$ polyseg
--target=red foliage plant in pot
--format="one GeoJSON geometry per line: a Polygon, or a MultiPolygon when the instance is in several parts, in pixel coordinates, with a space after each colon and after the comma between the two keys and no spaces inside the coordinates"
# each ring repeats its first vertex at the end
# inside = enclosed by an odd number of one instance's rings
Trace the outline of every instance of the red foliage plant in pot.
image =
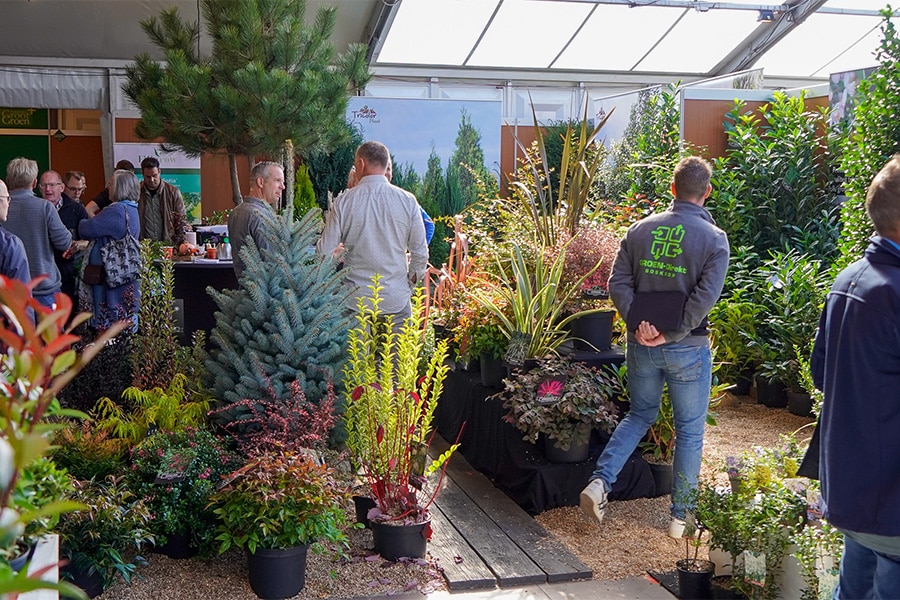
{"type": "Polygon", "coordinates": [[[378,280],[376,276],[371,303],[361,299],[358,306],[357,325],[349,333],[349,359],[344,371],[347,407],[343,416],[348,436],[347,446],[354,464],[361,474],[376,505],[368,514],[370,521],[409,524],[426,522],[430,518],[428,509],[439,486],[429,491],[427,478],[438,471],[443,475],[446,462],[457,444],[429,464],[427,451],[432,435],[432,419],[448,368],[444,363],[447,353],[446,340],[439,340],[432,355],[424,356],[422,293],[417,293],[413,300],[412,315],[398,331],[393,332],[381,313],[378,280]]]}

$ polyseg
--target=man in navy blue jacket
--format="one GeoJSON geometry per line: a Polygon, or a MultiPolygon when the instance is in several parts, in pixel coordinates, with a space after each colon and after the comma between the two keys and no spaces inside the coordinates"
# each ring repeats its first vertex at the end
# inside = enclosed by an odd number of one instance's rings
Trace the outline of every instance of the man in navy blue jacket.
{"type": "Polygon", "coordinates": [[[820,423],[820,475],[826,519],[844,533],[845,545],[836,598],[847,599],[873,598],[900,599],[900,421],[900,235],[900,154],[894,156],[872,180],[866,196],[866,210],[877,231],[863,257],[840,272],[830,291],[820,321],[812,358],[812,371],[815,384],[824,394],[820,423]]]}

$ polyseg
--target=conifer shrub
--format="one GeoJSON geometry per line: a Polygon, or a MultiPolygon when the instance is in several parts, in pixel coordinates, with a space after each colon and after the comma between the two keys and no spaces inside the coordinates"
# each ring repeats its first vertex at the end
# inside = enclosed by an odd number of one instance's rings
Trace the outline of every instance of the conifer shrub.
{"type": "Polygon", "coordinates": [[[322,228],[320,210],[310,210],[301,220],[294,220],[291,210],[265,219],[265,234],[270,248],[260,251],[250,239],[241,251],[246,268],[239,281],[239,289],[218,291],[208,287],[208,292],[217,304],[216,325],[212,330],[210,355],[206,362],[208,388],[218,401],[212,421],[223,426],[232,421],[247,421],[248,425],[259,416],[246,404],[246,400],[288,402],[298,394],[291,386],[297,381],[305,399],[317,404],[329,395],[329,385],[340,385],[341,372],[346,359],[347,335],[352,322],[352,312],[346,307],[353,290],[341,284],[342,275],[332,257],[315,254],[312,250],[322,228]]]}

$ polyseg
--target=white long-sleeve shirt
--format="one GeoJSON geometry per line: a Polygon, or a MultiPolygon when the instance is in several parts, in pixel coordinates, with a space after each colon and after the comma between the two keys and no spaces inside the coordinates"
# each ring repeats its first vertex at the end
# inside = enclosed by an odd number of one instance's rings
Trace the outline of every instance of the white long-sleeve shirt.
{"type": "Polygon", "coordinates": [[[343,258],[347,284],[355,287],[354,302],[361,297],[371,297],[372,278],[377,273],[381,275],[381,309],[383,313],[394,314],[403,312],[409,305],[411,294],[416,284],[423,280],[428,258],[428,248],[420,208],[415,197],[410,193],[389,183],[384,175],[368,175],[338,198],[326,217],[325,226],[316,250],[323,254],[331,254],[342,242],[344,246],[343,258]]]}

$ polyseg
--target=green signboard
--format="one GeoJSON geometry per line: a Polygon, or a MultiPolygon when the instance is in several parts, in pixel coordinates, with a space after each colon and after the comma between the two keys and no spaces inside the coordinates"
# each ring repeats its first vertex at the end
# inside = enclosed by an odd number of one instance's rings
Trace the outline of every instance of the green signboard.
{"type": "Polygon", "coordinates": [[[22,108],[0,108],[0,129],[31,129],[48,130],[49,126],[49,111],[46,109],[22,108]]]}

